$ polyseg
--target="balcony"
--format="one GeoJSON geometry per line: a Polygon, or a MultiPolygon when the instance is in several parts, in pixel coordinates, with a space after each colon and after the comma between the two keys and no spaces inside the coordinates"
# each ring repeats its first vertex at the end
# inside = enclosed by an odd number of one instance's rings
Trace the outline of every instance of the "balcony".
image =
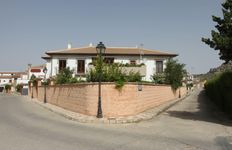
{"type": "MultiPolygon", "coordinates": [[[[126,73],[124,74],[129,75],[130,72],[134,72],[135,73],[139,72],[141,76],[146,76],[146,66],[144,65],[139,65],[135,66],[131,65],[125,66],[127,65],[122,65],[124,66],[120,66],[121,69],[123,73],[126,73]]],[[[88,72],[89,70],[94,68],[94,65],[93,64],[89,64],[87,70],[88,72]]]]}
{"type": "Polygon", "coordinates": [[[146,74],[146,66],[144,65],[140,66],[131,67],[133,66],[124,67],[121,67],[122,71],[123,72],[128,75],[129,75],[130,72],[134,72],[135,73],[139,72],[141,76],[145,76],[146,74]]]}

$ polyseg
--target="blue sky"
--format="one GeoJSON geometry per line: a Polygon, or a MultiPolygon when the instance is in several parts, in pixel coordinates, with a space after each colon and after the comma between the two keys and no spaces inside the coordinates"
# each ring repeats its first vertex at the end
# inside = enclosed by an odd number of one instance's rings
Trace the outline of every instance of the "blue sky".
{"type": "Polygon", "coordinates": [[[201,42],[201,37],[210,37],[211,30],[214,29],[214,24],[211,18],[212,15],[221,16],[221,6],[222,0],[0,0],[0,71],[22,71],[26,69],[28,62],[37,65],[44,63],[41,57],[45,51],[52,50],[62,49],[67,47],[67,43],[71,42],[74,47],[84,46],[90,43],[96,44],[100,41],[104,42],[107,46],[122,46],[133,47],[142,43],[147,48],[172,52],[179,54],[178,58],[181,63],[185,63],[188,71],[195,73],[202,73],[207,72],[210,68],[218,66],[223,62],[219,60],[218,53],[201,42]]]}

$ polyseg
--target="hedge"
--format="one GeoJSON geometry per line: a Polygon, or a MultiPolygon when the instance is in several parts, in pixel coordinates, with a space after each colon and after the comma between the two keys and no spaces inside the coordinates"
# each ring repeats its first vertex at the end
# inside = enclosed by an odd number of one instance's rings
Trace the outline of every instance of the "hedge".
{"type": "Polygon", "coordinates": [[[228,71],[230,72],[225,72],[221,74],[217,75],[217,76],[210,80],[205,83],[205,87],[207,96],[223,111],[227,113],[232,117],[232,71],[228,71]]]}

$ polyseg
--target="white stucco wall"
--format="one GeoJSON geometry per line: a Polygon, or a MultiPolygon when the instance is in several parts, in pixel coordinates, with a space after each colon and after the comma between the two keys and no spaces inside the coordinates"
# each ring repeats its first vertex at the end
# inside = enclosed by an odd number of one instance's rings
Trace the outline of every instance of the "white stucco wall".
{"type": "Polygon", "coordinates": [[[44,76],[43,69],[39,69],[42,71],[38,72],[30,72],[29,70],[29,80],[33,74],[37,77],[35,78],[44,78],[44,76]]]}
{"type": "Polygon", "coordinates": [[[47,60],[46,63],[47,72],[46,77],[47,78],[51,77],[52,76],[51,72],[52,74],[51,70],[52,72],[51,67],[51,60],[47,60]]]}
{"type": "MultiPolygon", "coordinates": [[[[77,73],[77,61],[78,59],[83,60],[85,60],[85,74],[88,70],[88,64],[92,62],[92,57],[95,57],[93,56],[82,56],[66,55],[62,56],[56,55],[58,56],[52,56],[51,62],[47,61],[47,65],[48,71],[49,76],[46,77],[53,76],[54,76],[59,73],[58,67],[59,69],[59,60],[64,60],[64,58],[67,62],[66,66],[69,67],[71,68],[69,69],[73,69],[75,74],[77,73]]],[[[168,58],[162,57],[144,56],[143,56],[141,61],[139,56],[106,56],[109,57],[114,58],[114,62],[117,63],[124,63],[122,64],[130,63],[130,60],[136,60],[136,63],[144,63],[146,66],[146,76],[142,78],[144,79],[142,80],[151,81],[151,77],[156,71],[156,60],[162,60],[163,62],[163,69],[165,69],[166,65],[165,66],[166,60],[164,60],[168,58]]]]}
{"type": "Polygon", "coordinates": [[[146,64],[146,75],[144,79],[144,80],[149,81],[151,81],[151,76],[152,76],[154,72],[155,64],[154,65],[155,60],[150,58],[145,58],[143,59],[145,66],[146,64]]]}
{"type": "Polygon", "coordinates": [[[16,85],[19,84],[28,84],[29,80],[27,79],[23,79],[19,78],[18,80],[17,78],[16,85]]]}
{"type": "Polygon", "coordinates": [[[58,65],[58,59],[57,58],[53,58],[51,61],[51,76],[55,76],[58,72],[58,67],[59,63],[58,65]]]}
{"type": "Polygon", "coordinates": [[[0,81],[1,79],[0,85],[10,84],[9,81],[12,80],[13,83],[13,79],[10,79],[1,78],[0,81]]]}

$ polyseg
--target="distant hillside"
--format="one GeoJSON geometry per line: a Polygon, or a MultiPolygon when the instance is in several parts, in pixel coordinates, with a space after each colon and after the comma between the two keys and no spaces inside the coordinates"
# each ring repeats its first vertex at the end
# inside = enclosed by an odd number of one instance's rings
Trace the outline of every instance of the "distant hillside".
{"type": "Polygon", "coordinates": [[[223,72],[228,71],[232,71],[232,62],[227,63],[229,64],[223,64],[220,66],[216,68],[212,68],[205,74],[203,74],[197,75],[198,79],[199,77],[201,81],[210,79],[216,75],[223,72]]]}
{"type": "Polygon", "coordinates": [[[207,73],[218,73],[228,71],[232,71],[232,62],[231,62],[227,64],[222,64],[222,65],[216,68],[211,68],[209,72],[207,73]]]}

